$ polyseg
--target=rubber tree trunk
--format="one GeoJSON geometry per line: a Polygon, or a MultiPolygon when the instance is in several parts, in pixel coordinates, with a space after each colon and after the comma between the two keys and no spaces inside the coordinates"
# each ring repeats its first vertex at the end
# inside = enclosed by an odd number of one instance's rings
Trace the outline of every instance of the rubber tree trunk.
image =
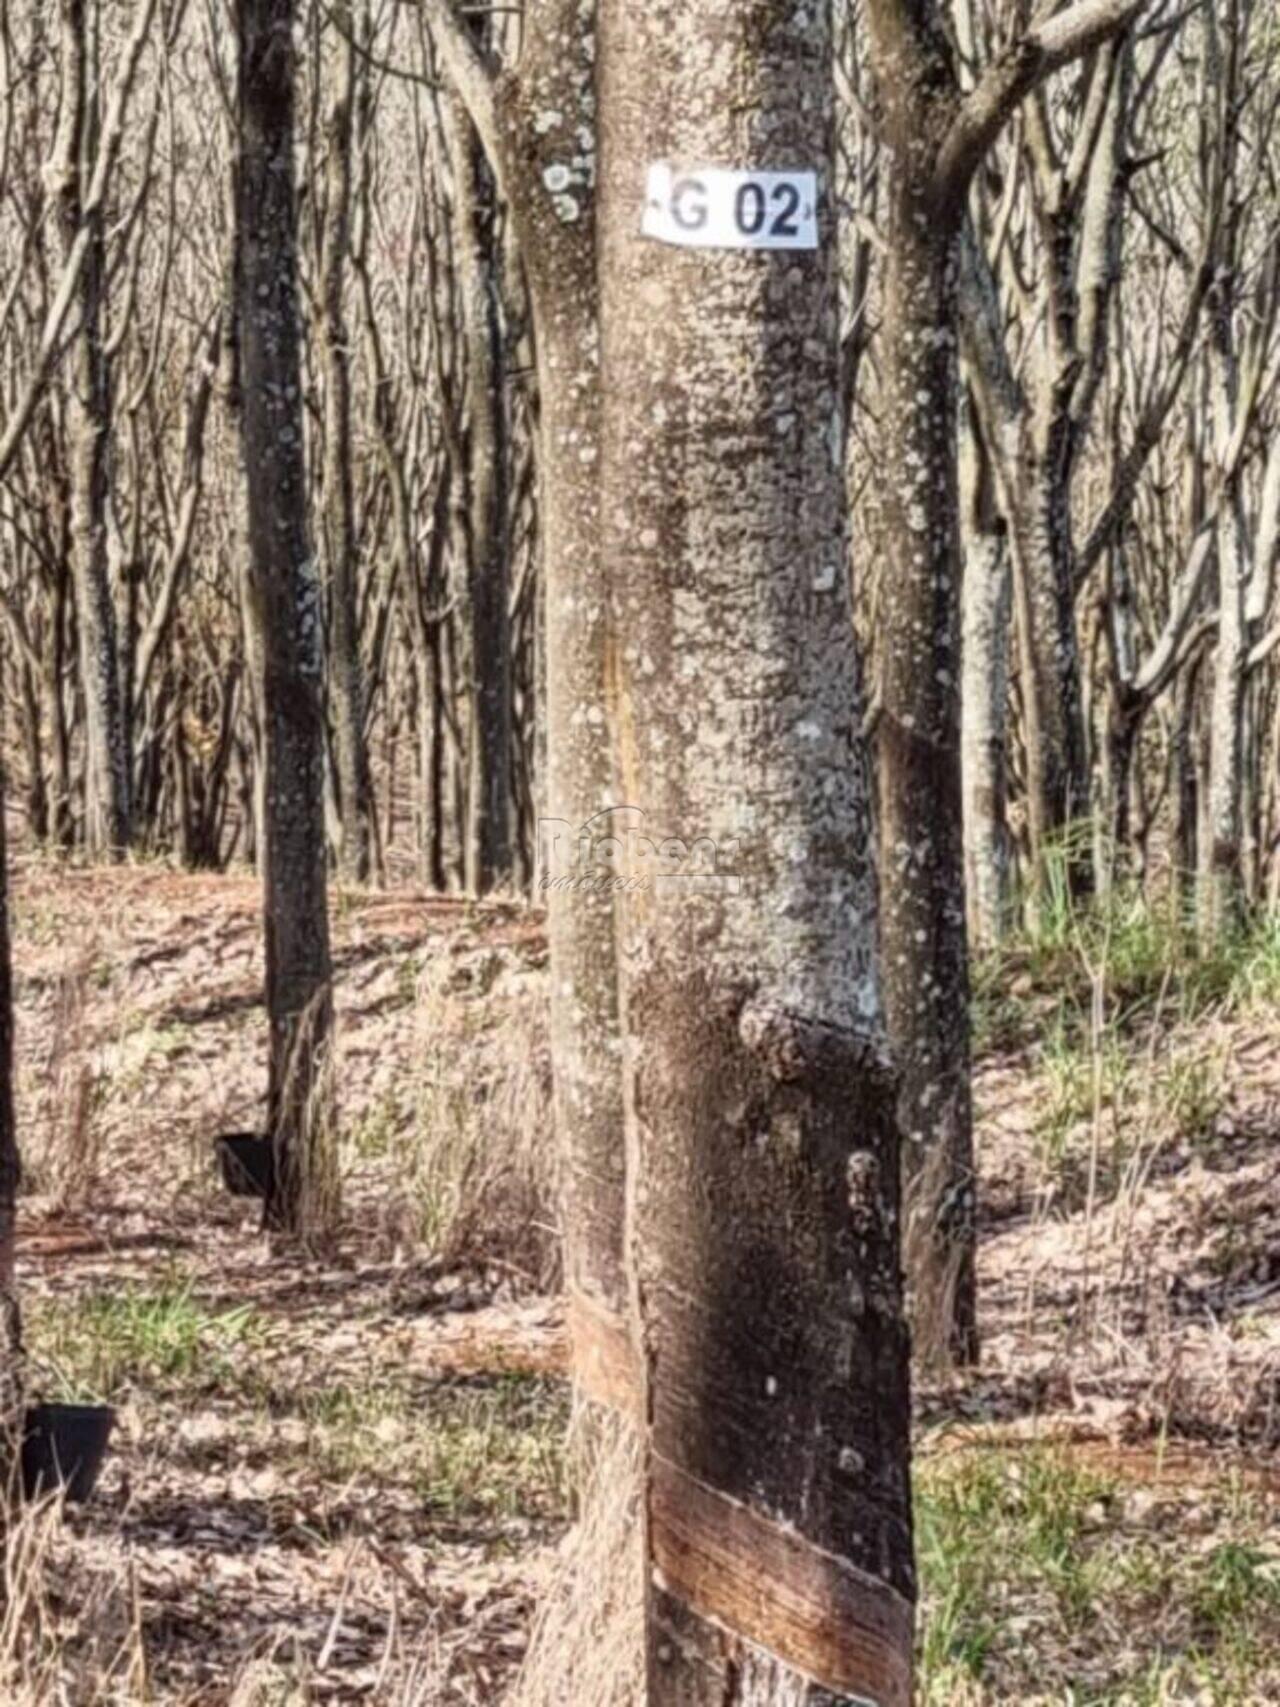
{"type": "Polygon", "coordinates": [[[21,1333],[15,1281],[16,1199],[20,1176],[14,1089],[15,1060],[14,1041],[14,1013],[10,934],[9,929],[5,766],[0,760],[0,1491],[9,1485],[8,1443],[15,1438],[21,1403],[21,1333]]]}
{"type": "Polygon", "coordinates": [[[1174,875],[1182,914],[1187,921],[1194,919],[1196,908],[1196,883],[1198,870],[1199,794],[1200,768],[1198,762],[1199,736],[1197,710],[1203,696],[1200,665],[1194,659],[1178,676],[1174,694],[1171,768],[1172,772],[1174,875]]]}
{"type": "Polygon", "coordinates": [[[329,702],[334,741],[335,776],[340,826],[339,870],[348,882],[365,883],[371,874],[373,803],[365,725],[365,698],[359,634],[358,565],[353,478],[352,408],[349,344],[345,299],[350,253],[353,133],[356,72],[354,38],[346,33],[340,49],[340,84],[328,118],[327,217],[324,233],[320,345],[324,379],[323,520],[330,597],[329,702]]]}
{"type": "MultiPolygon", "coordinates": [[[[1055,16],[1071,37],[1070,20],[1078,21],[1074,39],[1058,45],[1058,64],[1093,48],[1079,123],[1092,145],[1082,153],[1080,140],[1058,156],[1039,110],[1029,103],[1023,148],[1041,263],[1037,339],[1019,358],[1018,400],[1001,480],[1014,543],[1021,700],[1025,719],[1027,816],[1035,887],[1041,885],[1047,857],[1061,859],[1073,892],[1084,895],[1092,884],[1092,852],[1087,823],[1092,801],[1089,725],[1084,713],[1081,653],[1075,618],[1079,565],[1072,532],[1074,494],[1109,352],[1110,305],[1118,280],[1128,166],[1125,149],[1133,69],[1131,43],[1104,39],[1122,34],[1128,20],[1123,0],[1059,8],[1055,16]]],[[[1010,48],[1006,66],[1035,57],[1010,48]]],[[[1044,62],[1028,71],[1028,84],[1046,75],[1044,62]]]]}
{"type": "MultiPolygon", "coordinates": [[[[963,252],[961,231],[971,176],[1018,103],[1053,60],[1028,42],[1012,53],[994,88],[985,78],[974,96],[962,97],[940,6],[919,0],[869,0],[865,15],[881,105],[891,193],[884,290],[888,449],[885,511],[894,572],[883,587],[880,647],[879,801],[881,944],[889,1033],[899,1074],[905,1205],[904,1234],[915,1346],[925,1362],[976,1359],[975,1219],[961,736],[961,554],[956,440],[962,268],[978,284],[977,255],[963,252]]],[[[1054,782],[1068,811],[1086,771],[1075,646],[1069,505],[1071,433],[1070,396],[1064,385],[1023,445],[1031,449],[1028,492],[1019,491],[1014,530],[1021,570],[1024,695],[1032,701],[1034,767],[1060,744],[1044,742],[1045,718],[1075,703],[1064,740],[1069,775],[1054,782]],[[1052,680],[1046,679],[1041,656],[1051,641],[1052,680]]],[[[1079,11],[1082,34],[1060,42],[1053,52],[1083,51],[1102,24],[1098,7],[1079,11]]],[[[987,583],[993,646],[998,641],[999,591],[992,568],[987,583]]],[[[987,376],[1013,404],[1016,384],[989,371],[987,376]]]]}
{"type": "Polygon", "coordinates": [[[1006,820],[1007,785],[1006,758],[1009,672],[1008,663],[1012,591],[1006,537],[992,524],[975,515],[965,531],[962,606],[962,777],[964,796],[965,888],[970,947],[976,952],[991,951],[1002,940],[1009,917],[1009,864],[1006,820]]]}
{"type": "Polygon", "coordinates": [[[1227,935],[1240,918],[1243,894],[1242,843],[1242,798],[1245,662],[1247,631],[1245,608],[1249,558],[1237,492],[1227,492],[1218,537],[1219,595],[1217,641],[1213,666],[1205,836],[1201,839],[1198,917],[1200,938],[1207,946],[1227,935]]]}
{"type": "MultiPolygon", "coordinates": [[[[75,841],[69,719],[63,684],[68,650],[68,612],[74,597],[71,572],[65,566],[56,572],[48,628],[45,640],[41,686],[45,714],[52,750],[52,826],[54,845],[66,853],[73,849],[75,841]]],[[[55,535],[64,564],[70,556],[69,503],[67,485],[62,476],[52,431],[43,432],[46,424],[42,420],[42,449],[48,458],[50,503],[56,506],[57,524],[55,535]]]]}
{"type": "MultiPolygon", "coordinates": [[[[583,135],[594,139],[595,8],[578,0],[545,0],[528,14],[519,74],[500,83],[497,115],[502,179],[515,217],[533,305],[540,413],[538,451],[546,648],[547,769],[538,881],[547,906],[552,977],[551,1026],[557,1136],[562,1162],[564,1248],[575,1385],[588,1440],[624,1391],[631,1362],[624,1250],[626,1180],[614,896],[581,844],[597,821],[610,825],[616,795],[603,713],[608,677],[604,567],[600,529],[600,368],[593,146],[584,150],[583,135]]],[[[590,1453],[586,1453],[583,1486],[590,1485],[590,1453]]]]}
{"type": "Polygon", "coordinates": [[[1132,801],[1134,764],[1141,725],[1141,703],[1133,703],[1118,684],[1112,683],[1107,698],[1104,760],[1105,768],[1105,801],[1107,809],[1107,870],[1098,873],[1098,888],[1105,891],[1116,874],[1126,874],[1136,867],[1133,833],[1132,801]]]}
{"type": "Polygon", "coordinates": [[[247,618],[261,648],[265,789],[263,861],[267,996],[271,1035],[269,1110],[278,1161],[267,1213],[269,1223],[295,1232],[320,1233],[336,1211],[336,1186],[325,1163],[328,1129],[324,1068],[332,1019],[324,806],[326,768],[320,590],[307,538],[297,270],[297,229],[293,180],[294,100],[292,0],[238,0],[240,150],[236,239],[242,437],[248,488],[247,618]]]}
{"type": "Polygon", "coordinates": [[[1062,168],[1043,160],[1034,168],[1042,177],[1039,219],[1048,286],[1043,338],[1031,365],[1033,404],[1023,423],[1022,454],[1013,500],[1016,570],[1023,582],[1019,617],[1024,705],[1026,709],[1028,817],[1036,881],[1043,875],[1045,856],[1060,852],[1073,893],[1086,894],[1092,884],[1091,839],[1079,823],[1090,815],[1092,798],[1088,719],[1085,714],[1080,645],[1075,617],[1077,563],[1072,530],[1073,494],[1108,357],[1111,297],[1119,278],[1127,167],[1125,139],[1133,77],[1132,47],[1127,40],[1103,44],[1093,58],[1089,92],[1104,104],[1084,178],[1069,189],[1062,168]]]}
{"type": "Polygon", "coordinates": [[[632,1278],[644,1471],[648,1707],[808,1707],[909,1701],[914,1587],[908,1493],[907,1345],[898,1272],[898,1184],[893,1085],[884,1062],[875,955],[873,849],[846,560],[832,166],[833,73],[827,8],[603,0],[600,31],[603,534],[611,593],[608,711],[619,791],[636,812],[621,937],[632,1278]],[[782,254],[687,250],[653,244],[640,235],[650,161],[780,168],[804,163],[822,173],[821,248],[782,254]],[[642,837],[682,844],[646,861],[642,837]]]}
{"type": "Polygon", "coordinates": [[[474,896],[510,886],[512,875],[512,763],[513,751],[507,533],[507,422],[501,325],[498,306],[500,257],[496,240],[492,175],[462,101],[447,102],[443,116],[452,173],[458,293],[467,370],[466,431],[461,445],[464,461],[458,472],[464,560],[456,569],[465,582],[458,600],[462,625],[460,660],[467,714],[463,863],[465,889],[474,896]]]}
{"type": "Polygon", "coordinates": [[[49,805],[44,750],[42,736],[37,671],[25,658],[20,668],[21,720],[27,770],[26,809],[30,833],[39,843],[46,843],[49,835],[49,805]]]}
{"type": "MultiPolygon", "coordinates": [[[[624,1258],[626,1183],[614,893],[581,847],[616,802],[603,712],[609,668],[600,530],[600,387],[595,194],[596,10],[581,0],[545,0],[527,13],[519,68],[503,73],[479,52],[464,16],[449,0],[426,0],[427,13],[448,74],[469,109],[515,221],[533,309],[539,400],[538,455],[545,609],[547,761],[545,818],[539,827],[539,892],[546,898],[551,965],[551,1031],[557,1134],[562,1163],[562,1224],[575,1390],[587,1440],[610,1431],[598,1427],[628,1402],[633,1364],[624,1258]]],[[[594,1486],[593,1452],[583,1453],[583,1488],[594,1486]]]]}
{"type": "Polygon", "coordinates": [[[974,1251],[974,1189],[961,745],[961,571],[956,456],[958,219],[931,200],[932,172],[917,179],[906,147],[894,159],[895,201],[890,221],[886,283],[886,325],[888,465],[898,473],[886,486],[886,515],[893,572],[884,585],[880,636],[882,713],[878,736],[881,961],[890,1041],[899,1078],[904,1200],[903,1236],[914,1353],[926,1365],[974,1361],[977,1351],[974,1251]]]}
{"type": "Polygon", "coordinates": [[[1047,857],[1068,838],[1065,856],[1074,889],[1088,887],[1089,848],[1072,840],[1071,826],[1090,812],[1090,789],[1074,590],[1069,549],[1068,488],[1065,476],[1055,471],[1055,460],[1065,459],[1069,424],[1062,414],[1027,429],[1012,516],[1019,664],[1026,729],[1026,780],[1028,824],[1036,880],[1047,857]]]}
{"type": "Polygon", "coordinates": [[[71,516],[71,549],[81,684],[85,716],[85,845],[92,855],[120,858],[128,844],[130,828],[130,762],[126,699],[122,686],[116,614],[110,586],[107,523],[111,413],[110,371],[103,339],[103,306],[107,286],[104,211],[97,203],[86,211],[82,199],[83,173],[92,156],[85,0],[61,0],[61,107],[54,159],[64,256],[69,260],[88,223],[88,247],[77,285],[78,316],[67,359],[67,423],[71,516]]]}

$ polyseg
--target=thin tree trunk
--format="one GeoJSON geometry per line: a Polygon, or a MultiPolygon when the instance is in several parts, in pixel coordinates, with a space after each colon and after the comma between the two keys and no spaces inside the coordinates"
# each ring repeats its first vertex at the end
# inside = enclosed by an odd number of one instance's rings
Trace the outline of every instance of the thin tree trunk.
{"type": "Polygon", "coordinates": [[[1011,610],[1011,581],[1005,535],[975,523],[968,531],[965,547],[962,623],[962,769],[965,828],[965,886],[969,939],[974,952],[990,951],[1002,940],[1008,920],[1009,884],[1006,809],[1006,729],[1009,685],[1008,656],[1011,610]]]}
{"type": "Polygon", "coordinates": [[[85,0],[61,0],[62,106],[55,156],[64,257],[69,267],[78,245],[88,243],[77,286],[79,315],[67,362],[72,558],[86,742],[85,843],[91,854],[120,858],[128,844],[130,827],[130,760],[115,611],[110,585],[107,528],[110,434],[110,376],[103,340],[103,311],[106,286],[105,211],[100,203],[83,208],[81,175],[93,156],[94,111],[88,85],[85,0]]]}
{"type": "Polygon", "coordinates": [[[1243,893],[1241,852],[1244,668],[1247,633],[1245,611],[1248,557],[1236,495],[1232,491],[1228,495],[1218,541],[1219,614],[1211,706],[1205,840],[1200,850],[1201,870],[1199,917],[1201,939],[1209,944],[1226,934],[1239,917],[1243,893]]]}
{"type": "Polygon", "coordinates": [[[1184,915],[1189,919],[1194,915],[1198,864],[1199,790],[1198,743],[1196,709],[1199,697],[1201,668],[1194,662],[1179,675],[1174,698],[1172,748],[1175,879],[1184,915]]]}
{"type": "Polygon", "coordinates": [[[465,595],[460,601],[466,630],[461,649],[463,688],[468,708],[466,794],[466,823],[463,830],[464,883],[469,893],[481,894],[510,884],[512,873],[512,782],[511,673],[506,544],[506,423],[497,270],[501,264],[495,239],[490,173],[463,104],[455,99],[446,106],[445,123],[453,177],[461,328],[467,351],[467,400],[464,468],[457,471],[465,517],[465,595]]]}
{"type": "MultiPolygon", "coordinates": [[[[1062,446],[1039,445],[1032,451],[1029,441],[1021,463],[1013,519],[1019,658],[1027,731],[1027,809],[1033,861],[1038,870],[1066,835],[1070,844],[1064,851],[1075,885],[1084,882],[1088,868],[1088,849],[1074,846],[1070,827],[1089,812],[1090,794],[1078,641],[1074,615],[1075,595],[1066,540],[1065,479],[1052,471],[1053,459],[1065,455],[1062,446]]],[[[1069,430],[1065,419],[1058,419],[1049,430],[1061,437],[1069,430]]]]}
{"type": "MultiPolygon", "coordinates": [[[[541,892],[547,903],[551,966],[551,1030],[557,1137],[561,1156],[565,1265],[576,1392],[587,1414],[586,1436],[627,1390],[632,1360],[624,1254],[626,1183],[614,896],[576,856],[580,837],[617,803],[603,713],[609,677],[599,497],[600,402],[594,160],[582,137],[595,138],[596,8],[579,0],[545,0],[527,14],[518,72],[498,78],[496,66],[478,52],[465,20],[448,0],[426,0],[426,9],[449,75],[465,101],[515,219],[532,302],[540,406],[538,453],[546,631],[547,813],[540,839],[541,892]]],[[[593,1484],[587,1452],[583,1486],[593,1484]]]]}
{"type": "MultiPolygon", "coordinates": [[[[979,286],[981,271],[961,235],[969,180],[1016,104],[1048,70],[1048,54],[1012,51],[962,97],[940,8],[927,0],[869,0],[867,20],[890,163],[891,202],[884,295],[889,479],[884,506],[894,570],[883,588],[879,739],[880,933],[888,1028],[900,1077],[905,1246],[916,1349],[928,1361],[976,1359],[975,1219],[961,736],[961,571],[956,439],[960,330],[957,299],[964,271],[979,286]]],[[[1031,734],[1029,764],[1035,796],[1043,807],[1047,760],[1065,754],[1066,771],[1049,790],[1062,796],[1059,824],[1080,801],[1086,765],[1075,641],[1069,503],[1071,434],[1070,393],[1065,383],[1053,388],[1052,407],[1025,438],[1030,485],[1016,492],[1017,555],[1022,573],[1020,625],[1031,734]]],[[[1016,419],[1017,387],[981,349],[993,335],[975,327],[980,365],[1016,419]]],[[[1105,22],[1092,6],[1069,14],[1080,34],[1058,45],[1067,56],[1090,45],[1105,22]]],[[[1123,7],[1117,6],[1106,27],[1119,27],[1123,7]]]]}
{"type": "MultiPolygon", "coordinates": [[[[565,1262],[576,1380],[583,1399],[611,1402],[617,1369],[628,1364],[627,1288],[624,1269],[625,1153],[616,966],[615,896],[587,880],[599,873],[577,859],[579,837],[598,821],[609,827],[608,806],[628,804],[615,790],[604,724],[590,722],[590,707],[605,704],[607,669],[599,506],[599,366],[594,211],[584,196],[581,215],[530,252],[530,283],[534,295],[540,412],[539,467],[544,580],[547,765],[539,866],[548,916],[552,971],[551,1023],[557,1132],[564,1170],[562,1183],[565,1262]]],[[[565,65],[566,94],[582,79],[593,19],[572,25],[575,58],[565,65]]],[[[557,218],[546,206],[530,224],[557,218]]],[[[546,197],[539,184],[529,195],[546,197]]]]}
{"type": "Polygon", "coordinates": [[[296,213],[293,180],[294,98],[292,0],[238,0],[240,145],[236,242],[242,438],[248,485],[248,613],[261,647],[265,773],[264,874],[267,992],[271,1037],[269,1108],[278,1164],[267,1211],[270,1223],[299,1232],[319,1231],[336,1210],[336,1183],[323,1165],[328,1123],[324,1070],[331,1022],[330,960],[326,889],[325,736],[322,706],[323,647],[319,587],[307,540],[298,300],[296,213]]]}
{"type": "Polygon", "coordinates": [[[339,868],[347,882],[366,882],[370,874],[372,794],[365,726],[365,701],[359,630],[349,342],[344,300],[350,245],[355,49],[349,18],[340,51],[340,87],[331,110],[328,128],[327,214],[323,244],[321,347],[324,376],[324,535],[328,562],[330,601],[329,701],[334,734],[336,780],[340,826],[339,868]]]}
{"type": "Polygon", "coordinates": [[[6,806],[7,783],[6,766],[0,753],[0,1499],[9,1484],[8,1444],[17,1438],[21,1402],[21,1328],[15,1281],[16,1230],[16,1200],[21,1171],[17,1132],[14,1086],[15,1065],[13,989],[9,922],[6,806]]]}
{"type": "Polygon", "coordinates": [[[41,731],[40,702],[36,673],[30,662],[24,659],[21,668],[20,682],[23,734],[26,747],[27,780],[26,805],[28,824],[31,834],[42,844],[48,840],[50,822],[47,784],[41,731]]]}
{"type": "MultiPolygon", "coordinates": [[[[933,173],[918,181],[905,148],[895,158],[895,206],[889,229],[885,335],[890,466],[901,471],[885,492],[893,571],[883,589],[881,699],[878,741],[881,960],[889,1035],[899,1076],[904,1204],[903,1240],[914,1353],[925,1365],[974,1361],[977,1351],[974,1251],[974,1188],[961,754],[960,555],[956,454],[958,221],[932,202],[933,173]]],[[[930,116],[917,105],[907,131],[926,125],[930,116]]]]}

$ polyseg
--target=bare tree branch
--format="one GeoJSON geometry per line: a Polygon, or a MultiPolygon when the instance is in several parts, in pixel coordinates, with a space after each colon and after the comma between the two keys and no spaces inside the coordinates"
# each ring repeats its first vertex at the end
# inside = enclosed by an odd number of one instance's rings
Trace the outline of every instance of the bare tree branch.
{"type": "Polygon", "coordinates": [[[1042,13],[985,71],[974,89],[965,97],[941,149],[935,179],[939,201],[962,197],[978,165],[1020,103],[1056,70],[1076,60],[1127,27],[1149,0],[1079,0],[1067,10],[1048,17],[1042,13]]]}
{"type": "Polygon", "coordinates": [[[483,54],[465,23],[456,0],[422,0],[422,6],[434,41],[450,80],[468,112],[491,168],[501,183],[504,177],[503,158],[495,95],[496,73],[492,62],[483,54]]]}
{"type": "Polygon", "coordinates": [[[90,252],[91,216],[103,203],[121,145],[129,102],[139,62],[149,35],[158,0],[139,0],[131,33],[124,50],[103,125],[95,165],[82,211],[82,222],[46,318],[40,345],[23,393],[7,419],[0,440],[0,481],[4,478],[14,460],[58,354],[61,335],[75,297],[76,288],[90,252]]]}
{"type": "Polygon", "coordinates": [[[1134,692],[1148,701],[1157,697],[1169,683],[1183,657],[1183,643],[1195,612],[1205,572],[1213,560],[1218,520],[1216,511],[1200,528],[1174,589],[1169,614],[1161,634],[1131,685],[1134,692]]]}

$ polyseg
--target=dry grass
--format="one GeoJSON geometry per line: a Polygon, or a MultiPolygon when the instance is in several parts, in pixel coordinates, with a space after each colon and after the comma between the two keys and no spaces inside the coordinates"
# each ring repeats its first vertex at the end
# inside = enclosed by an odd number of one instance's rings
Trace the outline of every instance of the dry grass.
{"type": "Polygon", "coordinates": [[[5,1548],[3,1609],[0,1613],[0,1698],[10,1707],[88,1707],[146,1700],[148,1691],[146,1652],[141,1636],[137,1587],[127,1566],[92,1564],[64,1531],[60,1502],[48,1499],[10,1515],[5,1548]]]}
{"type": "Polygon", "coordinates": [[[447,1266],[497,1266],[542,1291],[554,1290],[559,1278],[559,1242],[549,1046],[543,1002],[527,992],[507,994],[491,989],[485,967],[460,978],[458,965],[443,955],[431,961],[420,977],[416,994],[414,1066],[410,1075],[413,1120],[399,1147],[399,1213],[402,1223],[416,1228],[418,1242],[447,1266]]]}
{"type": "MultiPolygon", "coordinates": [[[[0,1623],[0,1699],[9,1707],[192,1707],[303,1707],[333,1699],[333,1664],[351,1608],[352,1569],[339,1584],[328,1626],[315,1651],[280,1632],[263,1643],[259,1652],[244,1657],[216,1694],[202,1686],[173,1689],[153,1675],[140,1586],[122,1542],[116,1557],[88,1553],[67,1530],[60,1502],[49,1499],[18,1514],[8,1532],[0,1623]]],[[[487,1614],[483,1607],[472,1629],[442,1623],[423,1636],[391,1617],[368,1697],[382,1707],[493,1707],[482,1667],[478,1678],[474,1650],[484,1639],[487,1614]]]]}
{"type": "Polygon", "coordinates": [[[591,1465],[582,1499],[582,1517],[563,1541],[543,1593],[526,1660],[506,1707],[563,1707],[570,1702],[602,1707],[636,1707],[642,1701],[644,1568],[640,1514],[640,1458],[634,1429],[621,1419],[594,1420],[591,1465]]]}
{"type": "Polygon", "coordinates": [[[56,979],[54,1022],[47,1073],[46,1143],[41,1149],[38,1167],[44,1184],[58,1210],[78,1207],[92,1199],[99,1179],[102,1160],[102,1128],[95,1114],[96,1077],[87,1047],[86,1013],[96,953],[91,941],[80,945],[56,979]]]}

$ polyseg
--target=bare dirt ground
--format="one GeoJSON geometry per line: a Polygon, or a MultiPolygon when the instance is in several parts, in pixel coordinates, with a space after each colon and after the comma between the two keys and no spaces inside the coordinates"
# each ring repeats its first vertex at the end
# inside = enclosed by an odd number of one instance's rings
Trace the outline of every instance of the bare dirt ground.
{"type": "MultiPolygon", "coordinates": [[[[545,1150],[545,1045],[539,1025],[546,952],[538,914],[513,906],[476,907],[414,894],[339,896],[334,908],[345,1221],[338,1247],[316,1258],[264,1239],[251,1206],[223,1196],[212,1165],[211,1136],[261,1121],[266,1059],[257,881],[180,875],[158,867],[72,871],[21,858],[14,876],[20,1115],[28,1180],[21,1206],[19,1273],[35,1391],[111,1400],[120,1422],[98,1495],[47,1542],[52,1584],[22,1665],[61,1680],[48,1700],[263,1706],[268,1702],[497,1703],[518,1665],[567,1510],[561,1438],[568,1409],[548,1197],[521,1175],[545,1150]],[[508,1218],[503,1237],[486,1242],[487,1214],[508,1218]]],[[[1158,1010],[1122,1044],[1053,1055],[1042,1042],[1031,996],[1019,1032],[987,1045],[979,1069],[984,1359],[980,1373],[919,1392],[923,1698],[934,1701],[1280,1701],[1280,1189],[1277,1185],[1280,1055],[1274,1010],[1237,1011],[1188,1028],[1158,1010]]]]}

